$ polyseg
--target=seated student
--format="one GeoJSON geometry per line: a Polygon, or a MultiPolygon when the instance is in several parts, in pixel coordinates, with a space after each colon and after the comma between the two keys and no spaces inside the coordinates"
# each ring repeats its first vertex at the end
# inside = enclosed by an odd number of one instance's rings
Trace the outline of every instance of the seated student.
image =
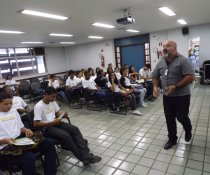
{"type": "Polygon", "coordinates": [[[76,89],[81,87],[81,81],[83,81],[79,78],[75,76],[75,72],[73,70],[69,70],[68,75],[69,73],[69,76],[67,80],[66,81],[66,89],[76,89]]]}
{"type": "MultiPolygon", "coordinates": [[[[24,127],[19,115],[17,111],[11,109],[12,105],[12,97],[9,93],[5,92],[1,92],[0,95],[0,146],[0,150],[6,149],[7,145],[13,144],[16,138],[23,134],[27,137],[29,137],[33,136],[33,132],[31,130],[24,127]]],[[[23,175],[34,175],[36,174],[35,167],[35,155],[33,152],[28,150],[23,152],[22,155],[18,156],[8,155],[2,155],[0,152],[0,160],[4,160],[2,161],[7,165],[16,166],[21,167],[23,175]]],[[[44,139],[40,145],[38,146],[38,150],[45,156],[44,173],[46,175],[56,175],[56,152],[54,142],[50,139],[44,139]]]]}
{"type": "Polygon", "coordinates": [[[68,72],[69,75],[68,79],[66,81],[66,94],[69,100],[70,98],[71,100],[72,95],[81,95],[82,93],[82,86],[81,81],[82,81],[81,79],[76,77],[75,74],[76,73],[72,70],[69,70],[69,74],[68,72]]]}
{"type": "Polygon", "coordinates": [[[144,102],[144,98],[146,94],[146,89],[140,84],[131,84],[130,79],[125,75],[128,75],[128,70],[127,68],[123,68],[122,71],[122,75],[120,81],[120,82],[123,87],[127,89],[127,88],[135,90],[133,91],[135,92],[139,92],[140,94],[140,106],[143,107],[148,107],[146,103],[144,102]]]}
{"type": "Polygon", "coordinates": [[[61,110],[55,101],[57,91],[52,87],[48,87],[45,92],[44,98],[35,105],[34,110],[34,122],[33,122],[35,127],[41,127],[45,129],[44,133],[47,137],[58,140],[60,141],[62,145],[65,145],[65,148],[69,150],[81,161],[86,165],[87,164],[92,163],[96,163],[101,161],[101,157],[99,157],[90,153],[90,149],[88,147],[87,142],[83,137],[78,127],[73,125],[69,123],[62,122],[60,117],[63,113],[63,118],[68,118],[68,114],[63,112],[58,111],[61,110]]]}
{"type": "Polygon", "coordinates": [[[107,80],[104,76],[104,72],[101,68],[99,71],[98,69],[96,80],[95,78],[95,83],[101,88],[105,89],[109,88],[107,86],[107,80]]]}
{"type": "Polygon", "coordinates": [[[49,87],[53,87],[57,90],[58,94],[62,97],[62,100],[66,103],[70,102],[69,101],[66,96],[64,89],[62,88],[63,82],[62,82],[56,77],[54,77],[56,76],[52,74],[50,77],[51,79],[49,81],[48,85],[49,87]]]}
{"type": "MultiPolygon", "coordinates": [[[[112,66],[112,65],[107,68],[106,76],[107,82],[109,78],[109,74],[110,74],[114,72],[112,66]]],[[[111,63],[110,62],[110,64],[111,64],[111,63]]]]}
{"type": "Polygon", "coordinates": [[[19,85],[17,85],[17,83],[13,78],[11,75],[8,75],[5,82],[5,85],[10,86],[14,92],[16,91],[17,96],[19,93],[19,85]]]}
{"type": "Polygon", "coordinates": [[[126,89],[119,85],[119,83],[115,74],[116,73],[112,73],[110,74],[109,75],[109,79],[108,86],[113,93],[114,98],[120,97],[126,94],[128,95],[131,105],[132,110],[133,110],[132,114],[142,115],[142,113],[138,110],[137,109],[136,97],[132,90],[130,89],[126,89]]]}
{"type": "Polygon", "coordinates": [[[120,80],[121,76],[121,74],[119,70],[120,69],[116,67],[114,70],[114,72],[118,80],[120,80]]]}
{"type": "Polygon", "coordinates": [[[98,66],[95,70],[96,75],[100,69],[101,70],[100,66],[99,68],[98,66]]]}
{"type": "Polygon", "coordinates": [[[153,94],[153,85],[150,75],[151,75],[150,68],[151,70],[151,65],[149,64],[145,64],[145,66],[139,70],[140,78],[143,79],[144,79],[144,86],[147,90],[147,94],[148,100],[152,100],[154,99],[153,94]]]}
{"type": "Polygon", "coordinates": [[[93,69],[90,67],[86,70],[88,70],[88,73],[89,71],[91,76],[90,77],[90,81],[94,81],[96,77],[96,74],[95,74],[93,69]]]}
{"type": "Polygon", "coordinates": [[[28,116],[29,108],[29,107],[22,98],[18,96],[14,96],[14,91],[10,88],[12,87],[6,86],[5,85],[2,89],[3,92],[7,92],[8,93],[12,96],[13,96],[12,103],[12,108],[10,109],[18,110],[16,111],[20,114],[22,122],[23,122],[24,126],[28,128],[29,126],[30,120],[30,116],[28,116]]]}

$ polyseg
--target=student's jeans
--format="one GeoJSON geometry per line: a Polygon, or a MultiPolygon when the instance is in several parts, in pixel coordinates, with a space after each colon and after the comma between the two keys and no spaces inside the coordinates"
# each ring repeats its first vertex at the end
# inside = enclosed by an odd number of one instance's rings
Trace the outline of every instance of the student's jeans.
{"type": "Polygon", "coordinates": [[[190,99],[190,95],[180,96],[173,97],[169,97],[164,95],[163,98],[164,111],[167,125],[168,133],[169,140],[174,143],[176,143],[177,139],[177,131],[176,118],[182,124],[185,131],[185,132],[190,133],[192,129],[191,121],[190,120],[188,115],[189,113],[190,99]]]}
{"type": "Polygon", "coordinates": [[[143,105],[144,103],[144,98],[147,92],[147,89],[145,88],[134,88],[134,92],[140,92],[140,105],[143,105]]]}
{"type": "MultiPolygon", "coordinates": [[[[25,175],[34,175],[36,174],[35,167],[35,162],[36,160],[35,153],[28,151],[26,152],[25,152],[20,156],[18,156],[0,155],[0,159],[3,160],[3,164],[8,165],[20,167],[22,170],[22,174],[25,175]]],[[[40,144],[38,149],[42,155],[44,155],[45,162],[44,165],[44,174],[47,175],[56,175],[57,170],[56,161],[56,153],[55,146],[53,140],[49,139],[44,139],[42,143],[40,144]]]]}
{"type": "Polygon", "coordinates": [[[87,145],[87,142],[83,137],[78,127],[68,123],[61,122],[59,125],[46,128],[45,133],[46,136],[53,139],[58,140],[61,144],[63,146],[67,149],[71,151],[78,159],[82,161],[83,157],[88,154],[90,150],[89,149],[87,145]]]}

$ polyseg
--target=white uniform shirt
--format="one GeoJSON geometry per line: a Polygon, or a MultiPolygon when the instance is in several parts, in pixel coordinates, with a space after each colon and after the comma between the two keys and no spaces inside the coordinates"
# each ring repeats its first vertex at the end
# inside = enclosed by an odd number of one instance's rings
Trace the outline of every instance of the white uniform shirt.
{"type": "Polygon", "coordinates": [[[94,81],[83,79],[85,80],[82,80],[83,89],[84,88],[88,88],[89,89],[96,90],[97,89],[96,84],[94,81]]]}
{"type": "Polygon", "coordinates": [[[118,80],[122,77],[121,76],[120,72],[115,72],[115,74],[118,80]]]}
{"type": "Polygon", "coordinates": [[[24,109],[27,105],[24,100],[20,97],[18,96],[14,96],[12,102],[12,109],[16,109],[14,110],[20,109],[24,109]]]}
{"type": "Polygon", "coordinates": [[[34,121],[36,121],[49,122],[54,120],[56,116],[55,117],[55,113],[59,111],[60,108],[55,101],[53,102],[48,103],[50,104],[45,104],[42,100],[38,102],[34,107],[34,121]]]}
{"type": "MultiPolygon", "coordinates": [[[[0,112],[0,139],[8,138],[12,138],[14,139],[18,137],[21,133],[21,128],[25,127],[24,126],[20,118],[20,116],[16,110],[11,109],[10,111],[6,112],[0,112]]],[[[0,149],[1,149],[8,145],[6,144],[0,144],[0,149]]]]}
{"type": "Polygon", "coordinates": [[[73,87],[78,85],[82,80],[81,79],[76,77],[75,75],[73,79],[72,78],[71,80],[69,76],[68,79],[66,81],[66,86],[73,87]]]}
{"type": "Polygon", "coordinates": [[[54,80],[52,83],[52,87],[54,87],[56,89],[60,87],[60,82],[58,80],[54,80]]]}
{"type": "MultiPolygon", "coordinates": [[[[120,90],[119,85],[116,85],[115,83],[115,91],[113,92],[120,92],[120,90]]],[[[112,85],[109,81],[108,84],[109,89],[112,85]]]]}
{"type": "Polygon", "coordinates": [[[140,69],[139,73],[141,77],[148,78],[150,78],[150,70],[146,70],[146,72],[143,68],[141,69],[140,69]]]}
{"type": "Polygon", "coordinates": [[[12,85],[16,85],[17,84],[15,80],[13,79],[9,80],[7,80],[5,81],[5,85],[9,85],[8,86],[12,85]]]}

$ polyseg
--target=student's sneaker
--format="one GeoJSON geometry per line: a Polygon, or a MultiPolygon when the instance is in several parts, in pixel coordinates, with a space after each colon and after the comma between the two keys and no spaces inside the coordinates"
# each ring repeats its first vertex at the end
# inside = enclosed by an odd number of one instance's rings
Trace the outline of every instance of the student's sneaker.
{"type": "Polygon", "coordinates": [[[138,110],[137,109],[132,112],[133,114],[142,115],[142,113],[138,110]]]}
{"type": "Polygon", "coordinates": [[[102,159],[102,158],[98,156],[91,153],[87,154],[89,155],[84,156],[82,161],[84,165],[92,164],[100,162],[102,159]]]}
{"type": "Polygon", "coordinates": [[[148,108],[148,105],[145,103],[144,102],[141,106],[141,107],[146,108],[148,108]]]}
{"type": "Polygon", "coordinates": [[[111,112],[119,112],[120,111],[119,107],[114,107],[116,108],[111,109],[111,112]]]}

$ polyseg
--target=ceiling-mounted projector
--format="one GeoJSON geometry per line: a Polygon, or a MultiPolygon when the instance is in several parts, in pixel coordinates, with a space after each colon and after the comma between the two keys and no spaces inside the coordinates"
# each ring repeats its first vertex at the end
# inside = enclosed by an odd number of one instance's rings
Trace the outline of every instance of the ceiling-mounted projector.
{"type": "Polygon", "coordinates": [[[130,24],[135,23],[135,19],[133,18],[132,17],[131,10],[133,9],[131,7],[129,8],[124,10],[124,17],[122,18],[117,19],[116,22],[119,24],[126,25],[130,24]]]}
{"type": "Polygon", "coordinates": [[[119,24],[126,25],[130,24],[135,23],[135,19],[131,17],[125,17],[123,18],[118,19],[115,21],[119,24]]]}

